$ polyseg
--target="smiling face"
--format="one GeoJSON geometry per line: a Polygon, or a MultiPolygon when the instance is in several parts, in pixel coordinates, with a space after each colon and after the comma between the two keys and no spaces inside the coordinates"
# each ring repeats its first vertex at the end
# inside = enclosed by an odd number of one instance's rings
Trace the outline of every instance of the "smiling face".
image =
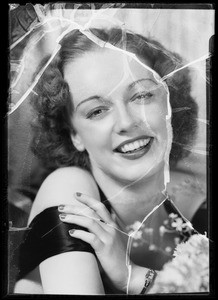
{"type": "Polygon", "coordinates": [[[89,52],[79,57],[74,61],[70,62],[65,66],[64,73],[65,80],[68,82],[73,101],[74,109],[72,120],[76,134],[72,136],[72,140],[76,148],[80,151],[87,150],[90,160],[93,174],[103,174],[112,178],[126,183],[137,180],[143,176],[149,176],[160,170],[163,166],[164,157],[168,143],[168,131],[166,126],[167,104],[167,92],[164,87],[154,78],[153,73],[138,62],[120,51],[104,49],[102,50],[89,52]]]}

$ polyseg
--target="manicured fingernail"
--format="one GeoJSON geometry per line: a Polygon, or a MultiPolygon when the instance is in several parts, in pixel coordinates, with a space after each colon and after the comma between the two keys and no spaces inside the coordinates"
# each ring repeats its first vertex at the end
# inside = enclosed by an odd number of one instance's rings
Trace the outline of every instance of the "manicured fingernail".
{"type": "Polygon", "coordinates": [[[64,214],[60,214],[59,216],[61,220],[64,220],[66,217],[66,215],[64,214]]]}
{"type": "Polygon", "coordinates": [[[58,208],[59,211],[65,210],[64,209],[65,206],[64,205],[60,205],[58,208]]]}
{"type": "Polygon", "coordinates": [[[80,192],[76,192],[76,196],[80,197],[82,194],[80,192]]]}
{"type": "Polygon", "coordinates": [[[69,229],[69,234],[72,235],[75,231],[75,229],[71,229],[70,231],[69,229]]]}

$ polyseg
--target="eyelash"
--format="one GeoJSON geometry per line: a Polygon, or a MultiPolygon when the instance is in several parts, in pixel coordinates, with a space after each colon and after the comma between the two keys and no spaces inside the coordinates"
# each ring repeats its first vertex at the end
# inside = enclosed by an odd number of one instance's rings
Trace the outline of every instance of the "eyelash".
{"type": "Polygon", "coordinates": [[[150,92],[145,92],[143,93],[137,94],[132,97],[131,102],[136,100],[139,99],[140,101],[147,100],[148,100],[154,95],[150,92]]]}
{"type": "Polygon", "coordinates": [[[97,113],[99,111],[107,111],[108,109],[104,107],[99,107],[97,108],[96,108],[87,114],[86,117],[87,119],[98,118],[102,113],[102,112],[98,114],[94,114],[97,113]]]}
{"type": "MultiPolygon", "coordinates": [[[[99,107],[94,109],[86,115],[87,120],[88,119],[91,119],[100,117],[103,112],[96,114],[97,112],[102,111],[108,111],[108,108],[103,107],[99,107]]],[[[131,102],[136,101],[138,99],[140,100],[138,101],[148,100],[154,95],[150,92],[146,92],[146,93],[137,94],[132,97],[131,102]],[[143,100],[142,98],[143,96],[143,100]]]]}

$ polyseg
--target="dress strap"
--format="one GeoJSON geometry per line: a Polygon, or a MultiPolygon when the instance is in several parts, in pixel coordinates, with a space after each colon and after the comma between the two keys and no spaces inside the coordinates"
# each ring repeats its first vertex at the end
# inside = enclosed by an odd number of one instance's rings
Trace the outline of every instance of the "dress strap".
{"type": "Polygon", "coordinates": [[[99,191],[101,202],[103,203],[110,213],[111,213],[111,209],[112,209],[111,205],[107,198],[99,186],[97,185],[99,191]]]}

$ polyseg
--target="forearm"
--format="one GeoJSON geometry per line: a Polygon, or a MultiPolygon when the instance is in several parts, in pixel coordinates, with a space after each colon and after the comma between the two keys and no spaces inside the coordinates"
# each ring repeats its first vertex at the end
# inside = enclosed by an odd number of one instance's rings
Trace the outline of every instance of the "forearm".
{"type": "MultiPolygon", "coordinates": [[[[143,267],[133,264],[132,266],[130,279],[129,281],[128,290],[128,294],[135,295],[140,294],[145,284],[145,277],[149,270],[148,268],[143,267]]],[[[152,285],[152,282],[151,283],[152,285]]]]}

